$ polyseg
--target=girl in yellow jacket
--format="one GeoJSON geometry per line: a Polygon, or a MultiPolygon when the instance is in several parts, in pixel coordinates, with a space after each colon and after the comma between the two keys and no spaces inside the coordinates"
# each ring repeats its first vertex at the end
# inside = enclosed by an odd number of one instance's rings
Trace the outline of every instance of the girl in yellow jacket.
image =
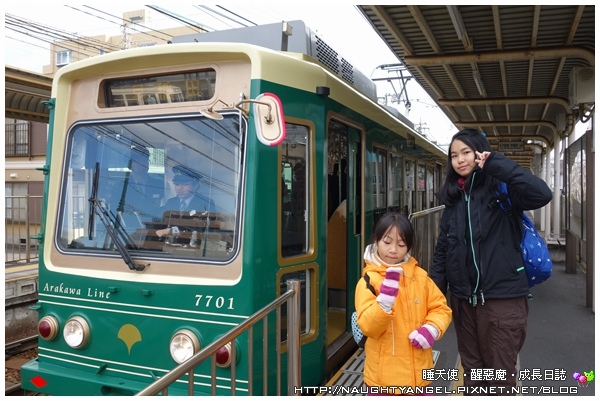
{"type": "Polygon", "coordinates": [[[367,339],[364,347],[365,351],[364,380],[372,395],[389,393],[402,394],[426,394],[425,386],[430,385],[430,380],[426,380],[424,370],[434,368],[431,346],[440,339],[451,322],[451,310],[447,305],[445,297],[413,257],[408,254],[413,244],[414,234],[412,226],[406,217],[398,213],[386,213],[378,222],[374,230],[372,242],[366,249],[364,254],[365,264],[362,277],[357,284],[355,292],[355,303],[358,324],[367,339]],[[363,275],[368,275],[377,296],[369,289],[363,275]]]}

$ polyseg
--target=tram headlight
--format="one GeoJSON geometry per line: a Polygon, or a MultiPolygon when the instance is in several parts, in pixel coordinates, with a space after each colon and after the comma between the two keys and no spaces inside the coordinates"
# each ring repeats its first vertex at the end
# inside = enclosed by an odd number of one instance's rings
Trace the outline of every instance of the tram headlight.
{"type": "Polygon", "coordinates": [[[186,329],[183,329],[176,332],[171,339],[169,346],[171,356],[176,363],[180,364],[187,360],[200,350],[200,343],[197,336],[191,331],[186,329]]]}
{"type": "Polygon", "coordinates": [[[38,333],[41,338],[48,341],[55,339],[59,331],[59,325],[58,321],[55,317],[51,316],[44,316],[38,323],[38,333]]]}
{"type": "Polygon", "coordinates": [[[77,349],[83,348],[89,340],[90,336],[90,331],[89,326],[86,320],[79,316],[75,316],[68,320],[64,327],[63,334],[66,343],[71,347],[77,349]]]}

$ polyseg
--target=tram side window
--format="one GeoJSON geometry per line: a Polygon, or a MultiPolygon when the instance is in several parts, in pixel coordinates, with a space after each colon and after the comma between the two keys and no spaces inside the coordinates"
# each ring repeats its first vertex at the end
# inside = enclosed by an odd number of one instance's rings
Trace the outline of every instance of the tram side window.
{"type": "Polygon", "coordinates": [[[403,162],[402,156],[391,153],[389,155],[389,180],[388,203],[388,211],[400,212],[402,204],[402,196],[403,176],[402,172],[403,162]]]}
{"type": "MultiPolygon", "coordinates": [[[[311,307],[311,296],[316,286],[315,279],[316,275],[313,269],[306,269],[283,274],[280,280],[280,294],[287,292],[287,284],[288,280],[300,281],[300,334],[303,335],[307,334],[310,330],[312,326],[312,321],[315,317],[310,314],[315,309],[311,307]]],[[[287,341],[287,308],[282,308],[281,313],[281,322],[280,331],[281,335],[280,339],[283,344],[287,341]]]]}
{"type": "Polygon", "coordinates": [[[425,209],[430,208],[434,206],[434,166],[429,165],[428,167],[427,165],[427,197],[426,204],[424,208],[425,209]]]}
{"type": "Polygon", "coordinates": [[[385,150],[378,148],[374,148],[373,152],[370,156],[372,157],[371,163],[372,173],[372,198],[374,213],[374,221],[378,221],[381,216],[386,213],[387,209],[386,198],[387,168],[387,159],[385,150]]]}
{"type": "Polygon", "coordinates": [[[412,160],[406,160],[405,165],[405,172],[406,176],[405,187],[405,199],[403,209],[403,213],[407,216],[416,210],[415,205],[416,201],[415,200],[415,162],[412,160]]]}
{"type": "Polygon", "coordinates": [[[419,164],[417,167],[417,199],[416,206],[418,210],[422,210],[427,209],[426,188],[426,169],[424,165],[419,164]]]}
{"type": "Polygon", "coordinates": [[[283,257],[305,254],[308,250],[309,245],[308,240],[308,217],[309,213],[308,206],[308,190],[309,186],[307,181],[308,173],[308,148],[307,144],[308,134],[308,128],[300,125],[286,124],[287,135],[284,141],[280,144],[281,160],[281,184],[282,188],[280,201],[282,214],[281,219],[281,253],[283,257]]]}
{"type": "Polygon", "coordinates": [[[438,163],[435,166],[434,172],[433,203],[432,207],[437,206],[439,206],[439,201],[437,197],[438,196],[435,196],[439,190],[443,176],[443,169],[442,165],[438,163]]]}

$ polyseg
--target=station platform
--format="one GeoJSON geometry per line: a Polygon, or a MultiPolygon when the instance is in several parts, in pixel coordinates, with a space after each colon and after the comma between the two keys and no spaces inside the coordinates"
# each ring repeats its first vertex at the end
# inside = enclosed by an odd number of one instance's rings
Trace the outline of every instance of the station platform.
{"type": "Polygon", "coordinates": [[[21,297],[33,295],[37,298],[38,280],[38,266],[36,262],[31,264],[27,264],[8,266],[5,269],[5,303],[8,305],[12,303],[14,299],[21,297]]]}
{"type": "Polygon", "coordinates": [[[38,298],[38,268],[37,263],[33,264],[22,264],[5,267],[5,341],[7,342],[27,336],[36,334],[37,320],[37,312],[29,309],[29,307],[35,304],[38,298]]]}
{"type": "MultiPolygon", "coordinates": [[[[528,379],[519,380],[518,384],[524,393],[519,395],[567,395],[595,396],[596,379],[581,384],[572,377],[575,373],[595,372],[595,314],[592,309],[586,307],[586,273],[578,267],[576,274],[566,274],[564,258],[553,256],[554,263],[552,277],[540,285],[532,288],[529,313],[527,338],[519,356],[517,369],[520,373],[529,372],[528,379]]],[[[457,351],[454,324],[453,322],[443,338],[434,345],[435,369],[443,373],[431,385],[442,389],[440,395],[458,395],[458,387],[462,385],[460,359],[457,351]],[[458,371],[459,380],[445,380],[449,372],[454,370],[458,371]]],[[[5,299],[7,307],[12,302],[33,295],[37,296],[37,265],[22,265],[5,269],[6,275],[6,284],[5,299]]],[[[365,391],[362,373],[364,358],[363,350],[358,350],[331,379],[326,385],[331,387],[340,386],[347,388],[363,388],[363,392],[352,392],[337,395],[365,395],[365,391]]],[[[15,322],[14,316],[6,315],[7,337],[15,322]]]]}
{"type": "MultiPolygon", "coordinates": [[[[531,289],[527,337],[519,356],[517,370],[522,375],[528,372],[527,379],[519,380],[518,384],[523,396],[534,395],[566,395],[595,396],[596,380],[591,380],[583,384],[573,378],[573,374],[595,371],[595,314],[590,308],[586,308],[585,291],[585,272],[579,269],[576,274],[566,274],[564,261],[557,259],[554,263],[552,277],[545,282],[531,289]]],[[[437,395],[460,395],[457,390],[463,383],[461,377],[463,373],[456,345],[456,336],[453,322],[443,338],[434,344],[435,369],[446,373],[441,375],[430,385],[441,388],[437,395]],[[447,380],[448,374],[452,370],[458,371],[458,380],[447,380]]],[[[362,350],[358,350],[342,368],[332,378],[327,385],[331,387],[340,386],[364,387],[362,373],[364,358],[362,350]]],[[[347,395],[366,395],[355,392],[347,395]]]]}

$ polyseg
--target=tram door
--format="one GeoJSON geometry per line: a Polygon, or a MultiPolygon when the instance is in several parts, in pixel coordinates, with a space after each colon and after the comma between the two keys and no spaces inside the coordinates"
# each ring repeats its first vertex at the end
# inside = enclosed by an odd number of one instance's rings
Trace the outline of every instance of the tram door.
{"type": "Polygon", "coordinates": [[[339,349],[343,348],[351,337],[350,316],[354,309],[354,290],[361,267],[361,193],[360,187],[362,180],[360,135],[358,130],[336,121],[329,121],[327,139],[327,237],[326,257],[327,281],[327,337],[328,355],[332,355],[339,349]]]}

